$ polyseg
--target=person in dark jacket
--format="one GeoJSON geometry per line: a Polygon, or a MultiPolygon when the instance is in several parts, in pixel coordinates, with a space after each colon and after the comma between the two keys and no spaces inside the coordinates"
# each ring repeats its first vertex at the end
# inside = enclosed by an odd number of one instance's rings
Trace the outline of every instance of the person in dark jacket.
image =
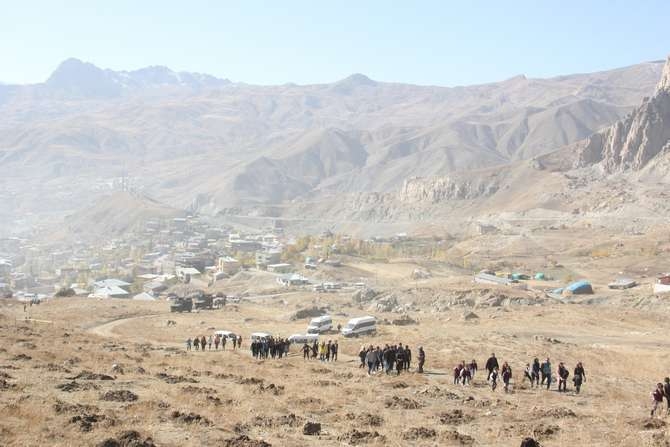
{"type": "Polygon", "coordinates": [[[405,364],[405,350],[403,349],[401,344],[400,344],[396,353],[396,367],[397,375],[400,375],[403,368],[404,362],[405,364]]]}
{"type": "Polygon", "coordinates": [[[405,370],[409,370],[411,365],[412,354],[410,349],[409,346],[406,345],[405,350],[405,370]]]}
{"type": "Polygon", "coordinates": [[[461,364],[459,364],[455,366],[453,370],[453,384],[455,385],[459,384],[461,371],[463,369],[463,365],[461,364]]]}
{"type": "Polygon", "coordinates": [[[359,368],[364,368],[366,365],[366,361],[367,349],[364,347],[366,346],[361,346],[361,348],[359,352],[359,357],[361,364],[360,362],[359,368]]]}
{"type": "Polygon", "coordinates": [[[303,349],[303,359],[305,360],[309,360],[311,349],[310,347],[306,342],[303,346],[302,351],[303,349]]]}
{"type": "MultiPolygon", "coordinates": [[[[540,378],[541,366],[538,358],[535,358],[532,365],[531,376],[532,381],[534,381],[535,384],[538,388],[540,385],[540,378]]],[[[531,384],[532,387],[532,382],[531,384]]]]}
{"type": "Polygon", "coordinates": [[[472,359],[472,360],[469,365],[470,370],[473,380],[478,369],[478,365],[475,359],[472,359]]]}
{"type": "Polygon", "coordinates": [[[507,362],[504,362],[501,373],[504,385],[504,390],[506,393],[509,392],[509,386],[512,376],[512,372],[511,368],[508,364],[507,362]]]}
{"type": "Polygon", "coordinates": [[[551,363],[549,358],[547,358],[545,362],[541,364],[542,382],[543,386],[544,385],[546,379],[546,389],[549,390],[552,382],[552,378],[551,363]]]}
{"type": "Polygon", "coordinates": [[[418,373],[423,373],[423,369],[425,362],[425,357],[426,359],[425,353],[423,347],[420,346],[418,352],[418,373]]]}
{"type": "Polygon", "coordinates": [[[569,372],[562,361],[561,363],[560,361],[557,373],[558,373],[558,392],[567,392],[567,380],[569,376],[569,372]]]}
{"type": "Polygon", "coordinates": [[[492,353],[490,358],[487,361],[485,366],[488,372],[487,381],[490,380],[491,375],[494,369],[500,368],[499,367],[498,361],[495,355],[495,353],[492,353]]]}
{"type": "Polygon", "coordinates": [[[582,383],[586,381],[585,371],[583,367],[581,362],[578,363],[574,370],[573,377],[573,382],[575,386],[576,394],[579,394],[581,387],[582,383]]]}
{"type": "Polygon", "coordinates": [[[666,377],[664,380],[663,391],[664,389],[664,395],[666,399],[667,405],[667,414],[670,414],[670,377],[666,377]]]}

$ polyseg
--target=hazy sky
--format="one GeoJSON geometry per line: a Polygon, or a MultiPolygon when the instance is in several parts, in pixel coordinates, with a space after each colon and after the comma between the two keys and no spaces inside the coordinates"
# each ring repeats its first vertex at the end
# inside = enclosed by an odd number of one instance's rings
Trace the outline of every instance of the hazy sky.
{"type": "Polygon", "coordinates": [[[7,83],[43,82],[62,60],[73,56],[109,69],[134,69],[149,65],[165,65],[176,70],[198,71],[245,82],[265,84],[329,82],[359,71],[377,80],[443,85],[460,85],[499,80],[520,74],[536,77],[601,70],[664,58],[670,51],[670,1],[597,1],[593,0],[567,1],[417,1],[334,1],[241,1],[66,0],[60,1],[0,0],[0,80],[7,83]]]}

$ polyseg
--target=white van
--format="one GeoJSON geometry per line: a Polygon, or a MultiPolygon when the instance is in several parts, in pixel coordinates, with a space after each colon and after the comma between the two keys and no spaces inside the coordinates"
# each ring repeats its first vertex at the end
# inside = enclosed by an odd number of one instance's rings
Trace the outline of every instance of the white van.
{"type": "Polygon", "coordinates": [[[230,331],[223,330],[219,330],[219,331],[214,332],[214,336],[218,335],[221,339],[226,338],[229,340],[236,340],[237,336],[236,334],[230,331]]]}
{"type": "Polygon", "coordinates": [[[314,318],[310,322],[307,329],[307,334],[316,334],[328,332],[332,329],[332,319],[330,315],[326,315],[314,318]]]}
{"type": "Polygon", "coordinates": [[[293,344],[313,344],[315,341],[318,342],[319,336],[318,334],[294,334],[287,338],[293,344]]]}
{"type": "Polygon", "coordinates": [[[346,326],[343,327],[341,331],[342,335],[346,337],[353,337],[361,335],[368,334],[376,332],[376,318],[372,316],[367,316],[363,317],[355,318],[349,320],[346,326]]]}
{"type": "Polygon", "coordinates": [[[260,332],[255,332],[257,333],[252,333],[250,336],[251,342],[257,341],[261,341],[269,339],[272,335],[268,333],[260,332]]]}

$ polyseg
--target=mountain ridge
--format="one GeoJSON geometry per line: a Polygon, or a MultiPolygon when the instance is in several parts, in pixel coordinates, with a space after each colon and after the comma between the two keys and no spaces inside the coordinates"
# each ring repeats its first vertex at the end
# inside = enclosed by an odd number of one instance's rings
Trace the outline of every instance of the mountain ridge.
{"type": "MultiPolygon", "coordinates": [[[[652,96],[660,79],[665,79],[661,63],[645,63],[603,72],[536,79],[519,76],[501,82],[463,87],[444,87],[378,82],[358,73],[331,84],[256,86],[215,79],[210,89],[207,78],[187,78],[160,65],[128,72],[107,71],[77,60],[69,60],[47,83],[26,87],[0,86],[0,175],[21,187],[26,178],[68,191],[72,184],[111,184],[116,177],[127,177],[143,192],[173,207],[217,214],[224,209],[278,205],[351,194],[397,194],[408,178],[423,177],[457,178],[463,173],[496,170],[517,172],[513,165],[534,160],[578,142],[624,118],[639,105],[643,97],[652,96]]],[[[473,179],[464,191],[446,180],[438,197],[475,197],[480,190],[492,193],[492,188],[473,179]]]]}

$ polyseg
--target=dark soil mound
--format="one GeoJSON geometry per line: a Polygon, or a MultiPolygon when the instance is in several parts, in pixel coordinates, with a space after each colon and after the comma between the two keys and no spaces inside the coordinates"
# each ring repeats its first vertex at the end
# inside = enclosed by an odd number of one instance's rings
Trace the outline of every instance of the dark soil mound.
{"type": "Polygon", "coordinates": [[[303,427],[303,434],[312,436],[315,435],[319,435],[321,432],[321,424],[317,422],[307,422],[303,427]]]}
{"type": "Polygon", "coordinates": [[[465,415],[460,409],[454,409],[453,411],[447,412],[442,413],[438,416],[441,423],[444,424],[455,425],[470,422],[468,421],[474,420],[472,416],[465,415]]]}
{"type": "Polygon", "coordinates": [[[383,425],[384,421],[383,417],[378,415],[367,413],[359,414],[357,415],[353,413],[347,413],[345,417],[351,421],[355,421],[362,425],[379,426],[383,425]]]}
{"type": "Polygon", "coordinates": [[[181,376],[170,375],[166,373],[159,373],[155,376],[169,384],[186,383],[198,383],[198,381],[194,379],[189,377],[181,376]]]}
{"type": "Polygon", "coordinates": [[[101,396],[101,400],[109,401],[122,402],[132,402],[138,400],[138,396],[134,393],[128,390],[112,390],[114,391],[109,391],[105,393],[101,396]]]}
{"type": "Polygon", "coordinates": [[[82,432],[88,432],[92,430],[95,425],[104,421],[110,422],[114,422],[106,419],[108,418],[104,415],[96,414],[82,414],[70,418],[69,422],[72,424],[77,424],[82,432]]]}
{"type": "Polygon", "coordinates": [[[385,408],[403,409],[407,410],[412,409],[418,409],[423,407],[423,404],[417,401],[404,397],[394,396],[385,400],[385,408]]]}
{"type": "Polygon", "coordinates": [[[375,431],[372,432],[368,431],[361,431],[354,429],[337,438],[341,441],[345,442],[351,445],[356,445],[365,444],[373,441],[380,442],[385,442],[386,438],[382,435],[375,431]]]}
{"type": "Polygon", "coordinates": [[[434,429],[425,427],[413,427],[403,432],[402,438],[406,440],[431,439],[436,437],[438,435],[434,429]]]}
{"type": "Polygon", "coordinates": [[[313,308],[302,309],[297,311],[291,318],[291,320],[298,320],[302,319],[319,317],[328,313],[328,309],[324,308],[312,307],[313,308]]]}
{"type": "Polygon", "coordinates": [[[248,377],[244,378],[240,378],[238,381],[239,384],[250,385],[256,385],[263,384],[264,380],[259,378],[251,377],[248,377]]]}
{"type": "Polygon", "coordinates": [[[260,386],[259,384],[258,392],[262,392],[263,393],[268,392],[274,395],[279,395],[283,394],[285,387],[281,385],[276,385],[272,383],[268,384],[270,385],[265,386],[261,384],[260,386]]]}
{"type": "Polygon", "coordinates": [[[143,440],[141,435],[136,431],[131,430],[120,433],[116,438],[108,438],[97,445],[97,447],[156,447],[151,438],[147,438],[143,440]]]}
{"type": "Polygon", "coordinates": [[[57,400],[53,407],[55,414],[74,413],[87,413],[85,414],[95,413],[99,411],[98,407],[92,405],[80,404],[71,404],[58,400],[57,400]]]}
{"type": "Polygon", "coordinates": [[[16,387],[16,385],[9,382],[4,379],[0,379],[0,391],[3,391],[12,389],[16,387]]]}
{"type": "Polygon", "coordinates": [[[453,442],[457,442],[462,445],[471,445],[475,443],[475,439],[468,435],[466,435],[454,430],[455,431],[448,431],[443,434],[443,437],[448,440],[453,442]]]}
{"type": "Polygon", "coordinates": [[[175,410],[170,414],[171,418],[180,422],[188,424],[198,424],[208,426],[212,425],[212,422],[207,418],[195,413],[190,412],[188,413],[184,413],[175,410]]]}
{"type": "Polygon", "coordinates": [[[110,376],[105,374],[94,373],[89,371],[83,371],[73,377],[69,377],[68,379],[73,380],[79,379],[84,380],[115,380],[115,377],[110,376]]]}
{"type": "Polygon", "coordinates": [[[527,437],[522,440],[520,447],[541,447],[541,444],[533,438],[527,437]]]}
{"type": "Polygon", "coordinates": [[[241,435],[236,438],[233,438],[225,440],[222,447],[272,447],[270,444],[263,440],[253,440],[245,435],[241,435]]]}
{"type": "Polygon", "coordinates": [[[93,389],[99,389],[98,385],[91,383],[82,383],[74,381],[70,381],[72,382],[68,382],[61,384],[57,385],[56,388],[62,391],[67,392],[85,391],[93,389]]]}

